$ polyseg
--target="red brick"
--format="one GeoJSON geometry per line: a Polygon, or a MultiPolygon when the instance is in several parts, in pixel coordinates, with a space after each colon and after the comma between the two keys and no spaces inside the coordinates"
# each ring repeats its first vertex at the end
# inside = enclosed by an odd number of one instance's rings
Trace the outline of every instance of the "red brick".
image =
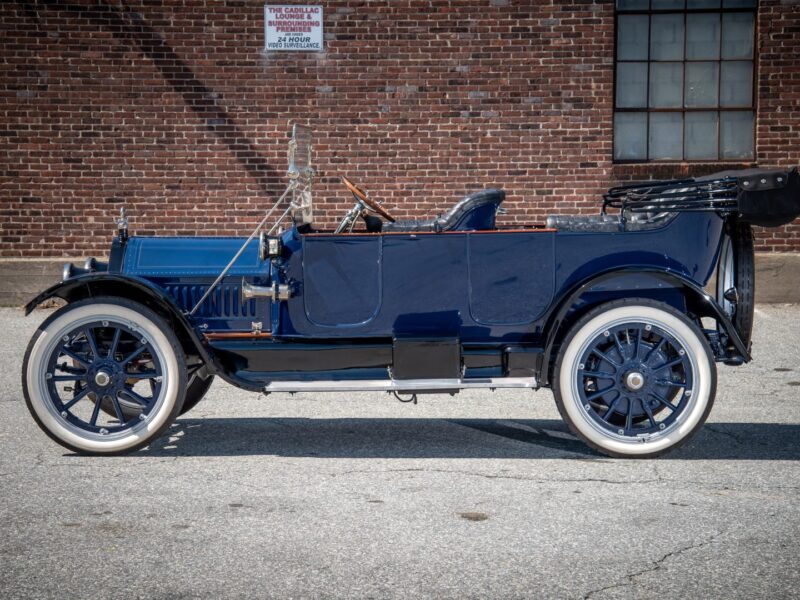
{"type": "MultiPolygon", "coordinates": [[[[596,212],[602,191],[621,180],[705,174],[731,164],[612,165],[611,156],[614,21],[612,2],[530,2],[525,0],[377,1],[347,0],[325,1],[326,53],[263,55],[263,0],[237,2],[176,0],[168,3],[133,1],[98,9],[95,0],[43,3],[29,10],[20,3],[1,3],[0,12],[0,256],[51,256],[106,252],[120,204],[127,205],[134,231],[158,234],[247,234],[284,184],[286,142],[291,121],[312,125],[317,132],[317,217],[330,227],[351,203],[337,176],[348,173],[402,218],[436,214],[464,193],[494,184],[508,192],[506,224],[542,222],[549,212],[596,212]]],[[[800,14],[792,3],[766,0],[759,2],[757,165],[768,166],[800,164],[800,44],[796,43],[800,14]]],[[[759,250],[800,251],[800,222],[783,228],[757,231],[759,250]]]]}

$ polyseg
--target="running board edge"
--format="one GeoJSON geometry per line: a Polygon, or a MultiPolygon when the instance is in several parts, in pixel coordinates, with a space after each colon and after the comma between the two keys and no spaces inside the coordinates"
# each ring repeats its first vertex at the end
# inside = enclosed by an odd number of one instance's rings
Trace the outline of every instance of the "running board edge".
{"type": "Polygon", "coordinates": [[[440,391],[468,389],[498,389],[502,388],[537,389],[538,383],[535,377],[507,377],[503,378],[432,379],[392,380],[305,381],[275,381],[267,383],[264,387],[264,393],[281,392],[365,392],[374,391],[397,392],[411,392],[440,391]]]}

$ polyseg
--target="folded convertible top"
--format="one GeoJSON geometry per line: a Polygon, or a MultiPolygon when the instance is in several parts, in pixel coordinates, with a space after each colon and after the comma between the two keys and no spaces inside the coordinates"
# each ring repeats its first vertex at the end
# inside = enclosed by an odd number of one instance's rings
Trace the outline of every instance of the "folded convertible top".
{"type": "Polygon", "coordinates": [[[727,214],[736,214],[742,222],[768,227],[774,227],[790,223],[800,215],[800,175],[796,166],[788,170],[754,169],[727,171],[693,179],[646,182],[611,188],[604,197],[603,212],[609,207],[618,208],[624,213],[699,211],[716,211],[727,214]]]}

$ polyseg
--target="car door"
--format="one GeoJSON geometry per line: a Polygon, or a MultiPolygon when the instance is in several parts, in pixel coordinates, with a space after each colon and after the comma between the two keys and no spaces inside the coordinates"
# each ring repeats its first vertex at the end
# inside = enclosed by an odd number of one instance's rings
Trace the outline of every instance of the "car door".
{"type": "Polygon", "coordinates": [[[554,288],[554,232],[543,230],[530,230],[517,232],[472,233],[468,237],[469,291],[469,305],[471,318],[478,324],[490,325],[531,323],[542,315],[552,299],[554,288]]]}
{"type": "Polygon", "coordinates": [[[303,304],[305,315],[311,324],[322,327],[353,328],[359,329],[373,320],[380,311],[382,298],[381,281],[382,248],[381,235],[333,235],[305,235],[302,240],[303,304]]]}

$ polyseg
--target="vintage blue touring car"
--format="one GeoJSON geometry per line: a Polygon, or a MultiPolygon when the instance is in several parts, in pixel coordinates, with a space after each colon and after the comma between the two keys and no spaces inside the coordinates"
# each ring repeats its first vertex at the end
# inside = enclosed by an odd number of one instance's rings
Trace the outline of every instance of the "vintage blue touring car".
{"type": "Polygon", "coordinates": [[[202,398],[215,376],[242,388],[262,392],[385,391],[407,400],[424,393],[453,393],[463,389],[552,387],[559,411],[574,433],[596,450],[614,456],[656,456],[686,441],[706,420],[715,396],[717,362],[736,365],[749,360],[754,291],[751,223],[777,226],[800,214],[798,170],[731,172],[700,179],[637,184],[608,190],[599,216],[550,216],[545,225],[506,229],[496,227],[495,218],[505,197],[501,189],[486,189],[465,197],[443,215],[428,221],[396,221],[388,210],[345,177],[341,179],[356,201],[333,232],[313,227],[311,130],[296,125],[289,146],[289,185],[250,237],[129,237],[127,221],[121,216],[107,263],[88,259],[82,268],[66,264],[62,281],[28,303],[27,312],[53,296],[68,302],[40,325],[25,354],[22,379],[26,402],[36,422],[53,440],[78,453],[121,454],[147,445],[202,398]]]}

